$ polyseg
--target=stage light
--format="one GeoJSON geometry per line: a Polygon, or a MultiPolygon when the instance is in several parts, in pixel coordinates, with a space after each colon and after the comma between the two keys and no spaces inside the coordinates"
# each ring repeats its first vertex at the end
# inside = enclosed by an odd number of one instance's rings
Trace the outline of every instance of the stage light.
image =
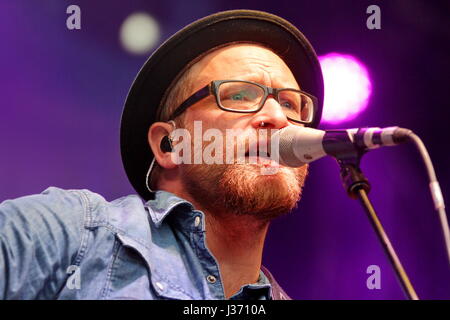
{"type": "Polygon", "coordinates": [[[325,90],[324,107],[322,121],[329,123],[338,123],[353,119],[367,107],[369,99],[372,89],[372,85],[366,67],[357,59],[350,55],[335,53],[331,53],[326,55],[319,57],[324,79],[325,90]]]}
{"type": "Polygon", "coordinates": [[[142,12],[137,12],[128,16],[122,24],[120,31],[120,41],[125,50],[133,54],[148,54],[152,48],[156,45],[160,37],[159,24],[153,17],[146,13],[142,12]]]}

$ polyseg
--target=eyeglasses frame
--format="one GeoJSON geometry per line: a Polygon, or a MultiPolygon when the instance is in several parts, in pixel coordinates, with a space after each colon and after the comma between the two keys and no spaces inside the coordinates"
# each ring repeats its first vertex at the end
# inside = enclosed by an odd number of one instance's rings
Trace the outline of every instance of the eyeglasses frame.
{"type": "Polygon", "coordinates": [[[255,82],[242,80],[213,80],[207,85],[194,93],[176,108],[169,119],[172,120],[181,115],[184,111],[209,95],[214,95],[218,107],[223,110],[228,112],[245,113],[255,113],[260,111],[263,107],[268,97],[271,96],[275,98],[278,103],[278,93],[287,90],[301,93],[311,98],[313,105],[313,114],[310,121],[296,120],[286,116],[289,120],[298,123],[307,125],[313,123],[317,113],[318,107],[318,101],[316,97],[304,91],[291,88],[272,88],[255,82]],[[219,96],[218,95],[219,86],[222,84],[229,82],[239,82],[253,84],[264,90],[264,96],[262,99],[258,108],[254,110],[241,110],[229,109],[221,105],[219,96]]]}

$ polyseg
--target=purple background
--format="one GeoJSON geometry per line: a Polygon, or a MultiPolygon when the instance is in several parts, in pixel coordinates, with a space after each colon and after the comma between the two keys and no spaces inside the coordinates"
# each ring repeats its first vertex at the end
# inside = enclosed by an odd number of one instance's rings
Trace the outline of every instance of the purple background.
{"type": "MultiPolygon", "coordinates": [[[[295,24],[309,38],[319,55],[334,52],[352,54],[365,63],[373,80],[373,94],[366,111],[357,118],[338,127],[381,126],[397,125],[413,129],[423,140],[429,149],[447,204],[449,200],[448,185],[450,179],[447,125],[450,66],[448,54],[450,5],[448,1],[250,1],[185,1],[179,0],[118,2],[77,0],[15,1],[0,1],[0,31],[2,43],[0,53],[0,151],[0,201],[42,191],[49,186],[68,188],[86,188],[99,193],[109,200],[134,192],[122,168],[119,151],[119,121],[124,100],[131,83],[146,57],[129,55],[119,46],[118,35],[120,24],[131,12],[145,10],[161,22],[162,40],[195,19],[220,10],[242,8],[265,10],[282,16],[295,24]],[[66,7],[71,4],[80,5],[82,13],[82,30],[70,32],[66,27],[66,7]],[[381,9],[381,30],[367,30],[366,25],[366,7],[377,3],[381,9]]],[[[338,167],[333,159],[327,158],[314,163],[297,212],[272,223],[266,243],[264,263],[294,299],[405,299],[401,289],[374,233],[359,203],[347,197],[341,185],[338,167]],[[366,286],[368,265],[378,265],[381,269],[381,290],[369,290],[366,286]]],[[[434,210],[423,165],[413,145],[372,151],[363,158],[362,168],[372,184],[371,198],[382,222],[420,297],[427,299],[450,299],[450,274],[437,215],[434,210]]]]}

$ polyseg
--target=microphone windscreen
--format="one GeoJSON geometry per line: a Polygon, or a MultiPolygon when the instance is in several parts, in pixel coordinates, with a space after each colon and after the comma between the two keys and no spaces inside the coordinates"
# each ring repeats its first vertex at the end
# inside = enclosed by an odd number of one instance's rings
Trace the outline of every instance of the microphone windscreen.
{"type": "Polygon", "coordinates": [[[293,125],[290,125],[277,131],[272,137],[272,139],[278,139],[279,151],[279,160],[280,164],[291,167],[299,167],[324,156],[325,152],[322,146],[322,142],[325,131],[293,125]]]}

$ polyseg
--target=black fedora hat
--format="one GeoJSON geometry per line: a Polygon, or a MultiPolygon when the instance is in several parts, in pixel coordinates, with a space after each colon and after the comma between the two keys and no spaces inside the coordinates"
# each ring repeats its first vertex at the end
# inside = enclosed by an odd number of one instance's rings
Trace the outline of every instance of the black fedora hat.
{"type": "Polygon", "coordinates": [[[149,146],[147,136],[148,130],[152,123],[158,120],[158,110],[162,100],[173,81],[184,69],[190,63],[207,52],[225,45],[238,42],[250,42],[260,44],[271,49],[283,59],[290,69],[303,90],[315,96],[318,100],[319,109],[316,114],[315,121],[310,126],[317,127],[321,117],[324,91],[321,69],[315,52],[310,43],[298,29],[287,21],[277,16],[265,12],[250,10],[233,10],[216,13],[198,20],[190,24],[172,36],[159,47],[150,57],[143,66],[133,83],[126,100],[121,119],[120,138],[121,154],[124,167],[127,175],[132,185],[141,197],[147,200],[152,199],[152,194],[147,187],[147,174],[154,156],[149,146]]]}

